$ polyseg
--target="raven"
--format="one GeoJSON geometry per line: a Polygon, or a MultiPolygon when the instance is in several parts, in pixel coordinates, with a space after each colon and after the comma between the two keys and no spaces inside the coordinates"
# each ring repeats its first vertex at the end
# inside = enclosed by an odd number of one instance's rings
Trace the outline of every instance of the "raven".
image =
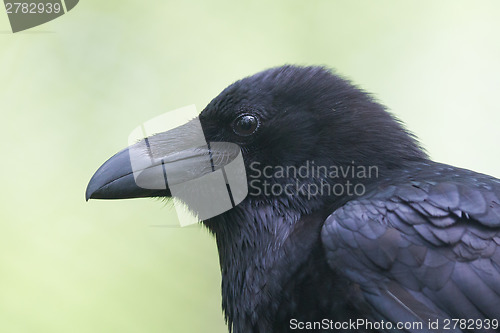
{"type": "MultiPolygon", "coordinates": [[[[324,67],[305,67],[289,65],[266,70],[233,83],[212,100],[198,116],[207,142],[228,142],[240,146],[250,190],[247,196],[232,208],[216,216],[204,219],[202,223],[215,235],[222,274],[222,305],[230,333],[285,332],[300,330],[352,332],[498,332],[500,315],[500,180],[490,176],[432,161],[404,125],[366,92],[324,67]]],[[[86,192],[86,199],[112,199],[173,196],[169,187],[146,188],[139,186],[133,176],[130,158],[133,145],[109,159],[92,177],[86,192]]],[[[211,170],[196,167],[196,152],[185,150],[177,157],[180,133],[190,128],[181,127],[148,137],[164,153],[165,163],[174,169],[191,169],[197,178],[221,167],[228,159],[218,158],[211,170]]],[[[226,154],[221,147],[217,152],[209,147],[203,154],[226,154]]]]}

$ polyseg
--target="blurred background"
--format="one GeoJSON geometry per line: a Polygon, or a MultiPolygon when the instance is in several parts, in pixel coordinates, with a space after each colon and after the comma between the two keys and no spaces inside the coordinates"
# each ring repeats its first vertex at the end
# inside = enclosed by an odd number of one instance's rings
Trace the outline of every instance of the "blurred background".
{"type": "Polygon", "coordinates": [[[287,63],[327,65],[372,93],[416,133],[433,159],[500,177],[500,123],[500,3],[496,1],[408,1],[386,0],[372,1],[302,0],[237,2],[233,1],[115,1],[82,0],[72,11],[58,19],[28,31],[12,35],[6,14],[0,12],[0,117],[1,178],[0,201],[0,332],[226,332],[220,304],[220,275],[215,240],[200,226],[184,228],[155,227],[174,220],[173,209],[156,199],[84,202],[85,187],[95,170],[110,156],[126,145],[130,131],[144,121],[180,106],[195,104],[200,110],[229,83],[269,67],[287,63]]]}

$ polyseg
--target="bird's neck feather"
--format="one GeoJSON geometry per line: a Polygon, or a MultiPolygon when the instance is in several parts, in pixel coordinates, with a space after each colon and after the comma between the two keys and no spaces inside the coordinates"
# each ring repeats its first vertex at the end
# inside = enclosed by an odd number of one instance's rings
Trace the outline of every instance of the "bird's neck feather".
{"type": "Polygon", "coordinates": [[[273,324],[283,286],[300,267],[308,257],[313,248],[319,245],[319,235],[322,218],[309,218],[319,213],[309,212],[308,218],[303,218],[303,213],[293,210],[279,202],[262,202],[246,200],[236,208],[205,223],[216,236],[219,254],[222,277],[222,300],[227,322],[234,332],[249,331],[255,329],[259,331],[268,331],[273,324]],[[250,222],[249,216],[254,217],[250,222]]]}

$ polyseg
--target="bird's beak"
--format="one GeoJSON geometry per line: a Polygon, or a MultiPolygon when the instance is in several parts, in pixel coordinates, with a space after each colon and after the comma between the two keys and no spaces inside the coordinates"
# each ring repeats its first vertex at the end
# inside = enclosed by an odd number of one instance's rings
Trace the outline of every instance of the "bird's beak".
{"type": "MultiPolygon", "coordinates": [[[[244,171],[244,167],[240,149],[236,144],[215,142],[207,143],[204,137],[199,121],[192,121],[174,129],[148,137],[119,152],[108,160],[98,169],[89,182],[86,192],[86,200],[93,199],[120,199],[146,197],[174,196],[178,193],[182,200],[189,202],[190,198],[181,197],[191,195],[195,185],[197,194],[205,188],[217,188],[206,181],[200,183],[199,179],[208,178],[202,176],[226,170],[233,161],[241,159],[238,168],[244,171]]],[[[207,192],[216,190],[211,189],[207,192]]]]}
{"type": "Polygon", "coordinates": [[[132,146],[119,152],[105,162],[95,173],[92,177],[86,189],[86,200],[93,199],[121,199],[145,197],[164,196],[171,196],[167,188],[161,189],[150,189],[139,186],[135,179],[131,161],[131,151],[139,148],[132,146]]]}

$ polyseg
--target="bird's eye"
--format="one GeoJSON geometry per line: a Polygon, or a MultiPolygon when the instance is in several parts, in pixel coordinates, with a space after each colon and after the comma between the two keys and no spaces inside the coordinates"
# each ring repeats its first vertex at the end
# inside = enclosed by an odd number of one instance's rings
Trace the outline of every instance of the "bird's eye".
{"type": "Polygon", "coordinates": [[[259,121],[258,121],[257,117],[256,117],[252,115],[244,115],[240,116],[234,121],[233,126],[233,131],[237,134],[241,136],[248,136],[254,133],[257,129],[259,125],[259,121]]]}

